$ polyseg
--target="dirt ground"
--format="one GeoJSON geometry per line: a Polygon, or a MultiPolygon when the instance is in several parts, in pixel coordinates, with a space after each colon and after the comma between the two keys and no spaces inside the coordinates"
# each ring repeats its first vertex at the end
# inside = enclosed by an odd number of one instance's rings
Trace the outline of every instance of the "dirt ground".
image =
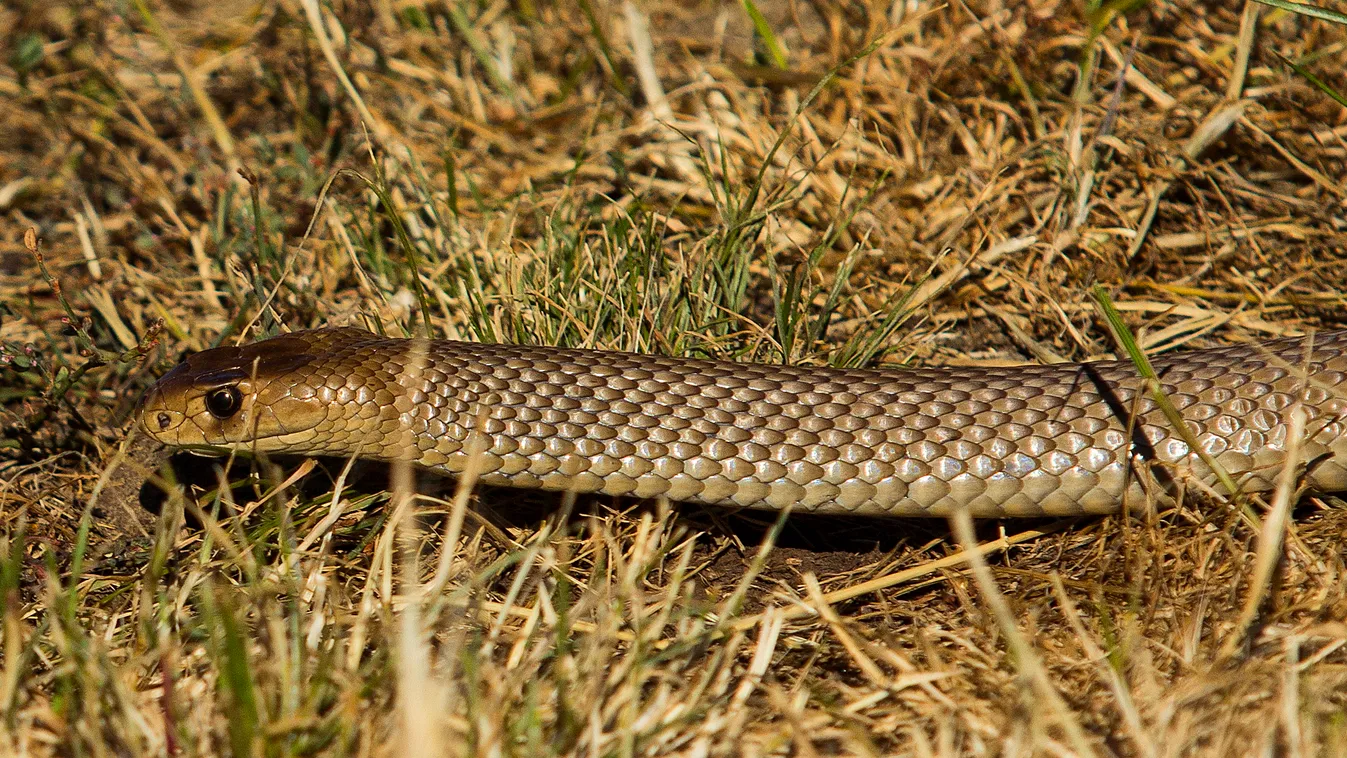
{"type": "Polygon", "coordinates": [[[394,487],[387,467],[325,460],[224,461],[179,454],[158,470],[153,451],[126,455],[140,393],[187,353],[292,329],[343,324],[469,340],[548,344],[812,365],[993,365],[1101,358],[1118,350],[1090,290],[1101,285],[1150,354],[1346,327],[1347,234],[1347,25],[1265,5],[1210,2],[664,2],[185,0],[75,3],[10,0],[0,8],[0,695],[0,746],[14,755],[1347,755],[1347,508],[1334,496],[1300,496],[1276,546],[1259,529],[1268,504],[1198,497],[1159,515],[978,523],[979,554],[944,521],[774,516],[671,504],[487,490],[469,493],[434,475],[394,487]]]}

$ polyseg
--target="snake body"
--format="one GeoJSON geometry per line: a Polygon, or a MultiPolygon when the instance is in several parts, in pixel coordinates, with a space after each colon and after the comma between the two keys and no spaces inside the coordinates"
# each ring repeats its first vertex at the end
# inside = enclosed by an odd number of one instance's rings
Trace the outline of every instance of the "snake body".
{"type": "MultiPolygon", "coordinates": [[[[1105,362],[1000,368],[844,369],[747,364],[589,350],[384,338],[358,329],[336,328],[293,333],[239,347],[216,348],[191,355],[147,392],[141,419],[148,434],[171,445],[190,448],[403,460],[459,474],[474,456],[484,483],[757,508],[868,515],[943,516],[962,508],[981,518],[1104,513],[1171,502],[1194,480],[1212,485],[1217,479],[1160,411],[1131,362],[1105,362]]],[[[1266,343],[1174,352],[1153,361],[1162,384],[1198,444],[1248,492],[1269,490],[1286,463],[1291,409],[1302,406],[1308,419],[1298,457],[1304,484],[1316,491],[1347,491],[1347,330],[1266,343]]]]}

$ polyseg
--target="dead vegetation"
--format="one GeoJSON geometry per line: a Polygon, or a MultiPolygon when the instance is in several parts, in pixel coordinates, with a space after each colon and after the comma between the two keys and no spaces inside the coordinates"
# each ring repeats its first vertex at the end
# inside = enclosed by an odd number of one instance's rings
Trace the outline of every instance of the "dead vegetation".
{"type": "Polygon", "coordinates": [[[177,462],[192,496],[168,495],[144,534],[114,509],[85,510],[130,426],[138,392],[185,352],[285,328],[350,323],[445,336],[809,363],[1075,361],[1114,350],[1088,289],[1102,283],[1150,351],[1342,326],[1347,118],[1306,73],[1343,92],[1347,26],[1253,4],[1156,2],[1094,8],[1072,3],[762,2],[759,34],[745,2],[277,2],[20,2],[0,7],[7,59],[0,68],[0,507],[4,535],[0,734],[6,755],[819,754],[1342,755],[1347,749],[1345,513],[1336,499],[1301,498],[1267,591],[1255,590],[1259,534],[1224,503],[1198,502],[1159,517],[978,525],[987,570],[976,575],[949,524],[772,517],[487,491],[474,504],[444,481],[394,486],[379,468],[342,475],[342,461],[214,468],[197,459],[177,462]],[[22,240],[38,230],[50,279],[22,240]]]}

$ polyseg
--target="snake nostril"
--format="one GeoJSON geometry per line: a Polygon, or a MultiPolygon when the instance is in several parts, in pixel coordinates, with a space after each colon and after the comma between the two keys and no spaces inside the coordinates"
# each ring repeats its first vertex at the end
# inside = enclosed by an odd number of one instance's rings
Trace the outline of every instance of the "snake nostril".
{"type": "Polygon", "coordinates": [[[167,413],[161,412],[156,415],[156,422],[161,431],[168,429],[171,423],[171,416],[167,413]]]}

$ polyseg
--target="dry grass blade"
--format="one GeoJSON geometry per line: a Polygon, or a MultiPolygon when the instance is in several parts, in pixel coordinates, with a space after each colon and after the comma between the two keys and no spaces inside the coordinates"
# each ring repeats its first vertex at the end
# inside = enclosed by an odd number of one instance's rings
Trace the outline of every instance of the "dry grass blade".
{"type": "Polygon", "coordinates": [[[1076,718],[1052,683],[1038,653],[1019,628],[1014,615],[1004,597],[996,586],[995,580],[977,547],[977,540],[971,516],[964,512],[958,512],[950,518],[951,528],[962,547],[982,598],[990,608],[1013,653],[1015,664],[1026,681],[1035,702],[1045,706],[1052,723],[1065,732],[1068,741],[1077,755],[1092,756],[1096,754],[1076,718]]]}
{"type": "Polygon", "coordinates": [[[1060,576],[1053,574],[1053,586],[1055,597],[1074,633],[1076,639],[1083,647],[1089,659],[1096,662],[1102,679],[1106,680],[1122,714],[1127,732],[1140,755],[1149,757],[1159,755],[1159,749],[1154,738],[1147,732],[1126,681],[1108,658],[1108,652],[1100,648],[1081,622],[1079,613],[1070,598],[1060,576]]]}
{"type": "MultiPolygon", "coordinates": [[[[1291,510],[1293,498],[1302,475],[1303,465],[1301,448],[1306,436],[1307,416],[1298,402],[1290,411],[1290,424],[1287,431],[1287,459],[1279,475],[1269,511],[1264,517],[1259,533],[1254,563],[1244,605],[1232,631],[1221,650],[1223,656],[1234,656],[1241,644],[1253,644],[1254,626],[1260,607],[1266,600],[1277,565],[1284,558],[1282,550],[1291,510]]],[[[1312,339],[1307,341],[1307,360],[1312,347],[1312,339]]]]}
{"type": "Polygon", "coordinates": [[[300,0],[310,29],[328,65],[361,116],[361,121],[372,130],[381,143],[388,147],[389,131],[385,124],[370,111],[363,98],[345,71],[335,50],[318,0],[300,0]]]}

